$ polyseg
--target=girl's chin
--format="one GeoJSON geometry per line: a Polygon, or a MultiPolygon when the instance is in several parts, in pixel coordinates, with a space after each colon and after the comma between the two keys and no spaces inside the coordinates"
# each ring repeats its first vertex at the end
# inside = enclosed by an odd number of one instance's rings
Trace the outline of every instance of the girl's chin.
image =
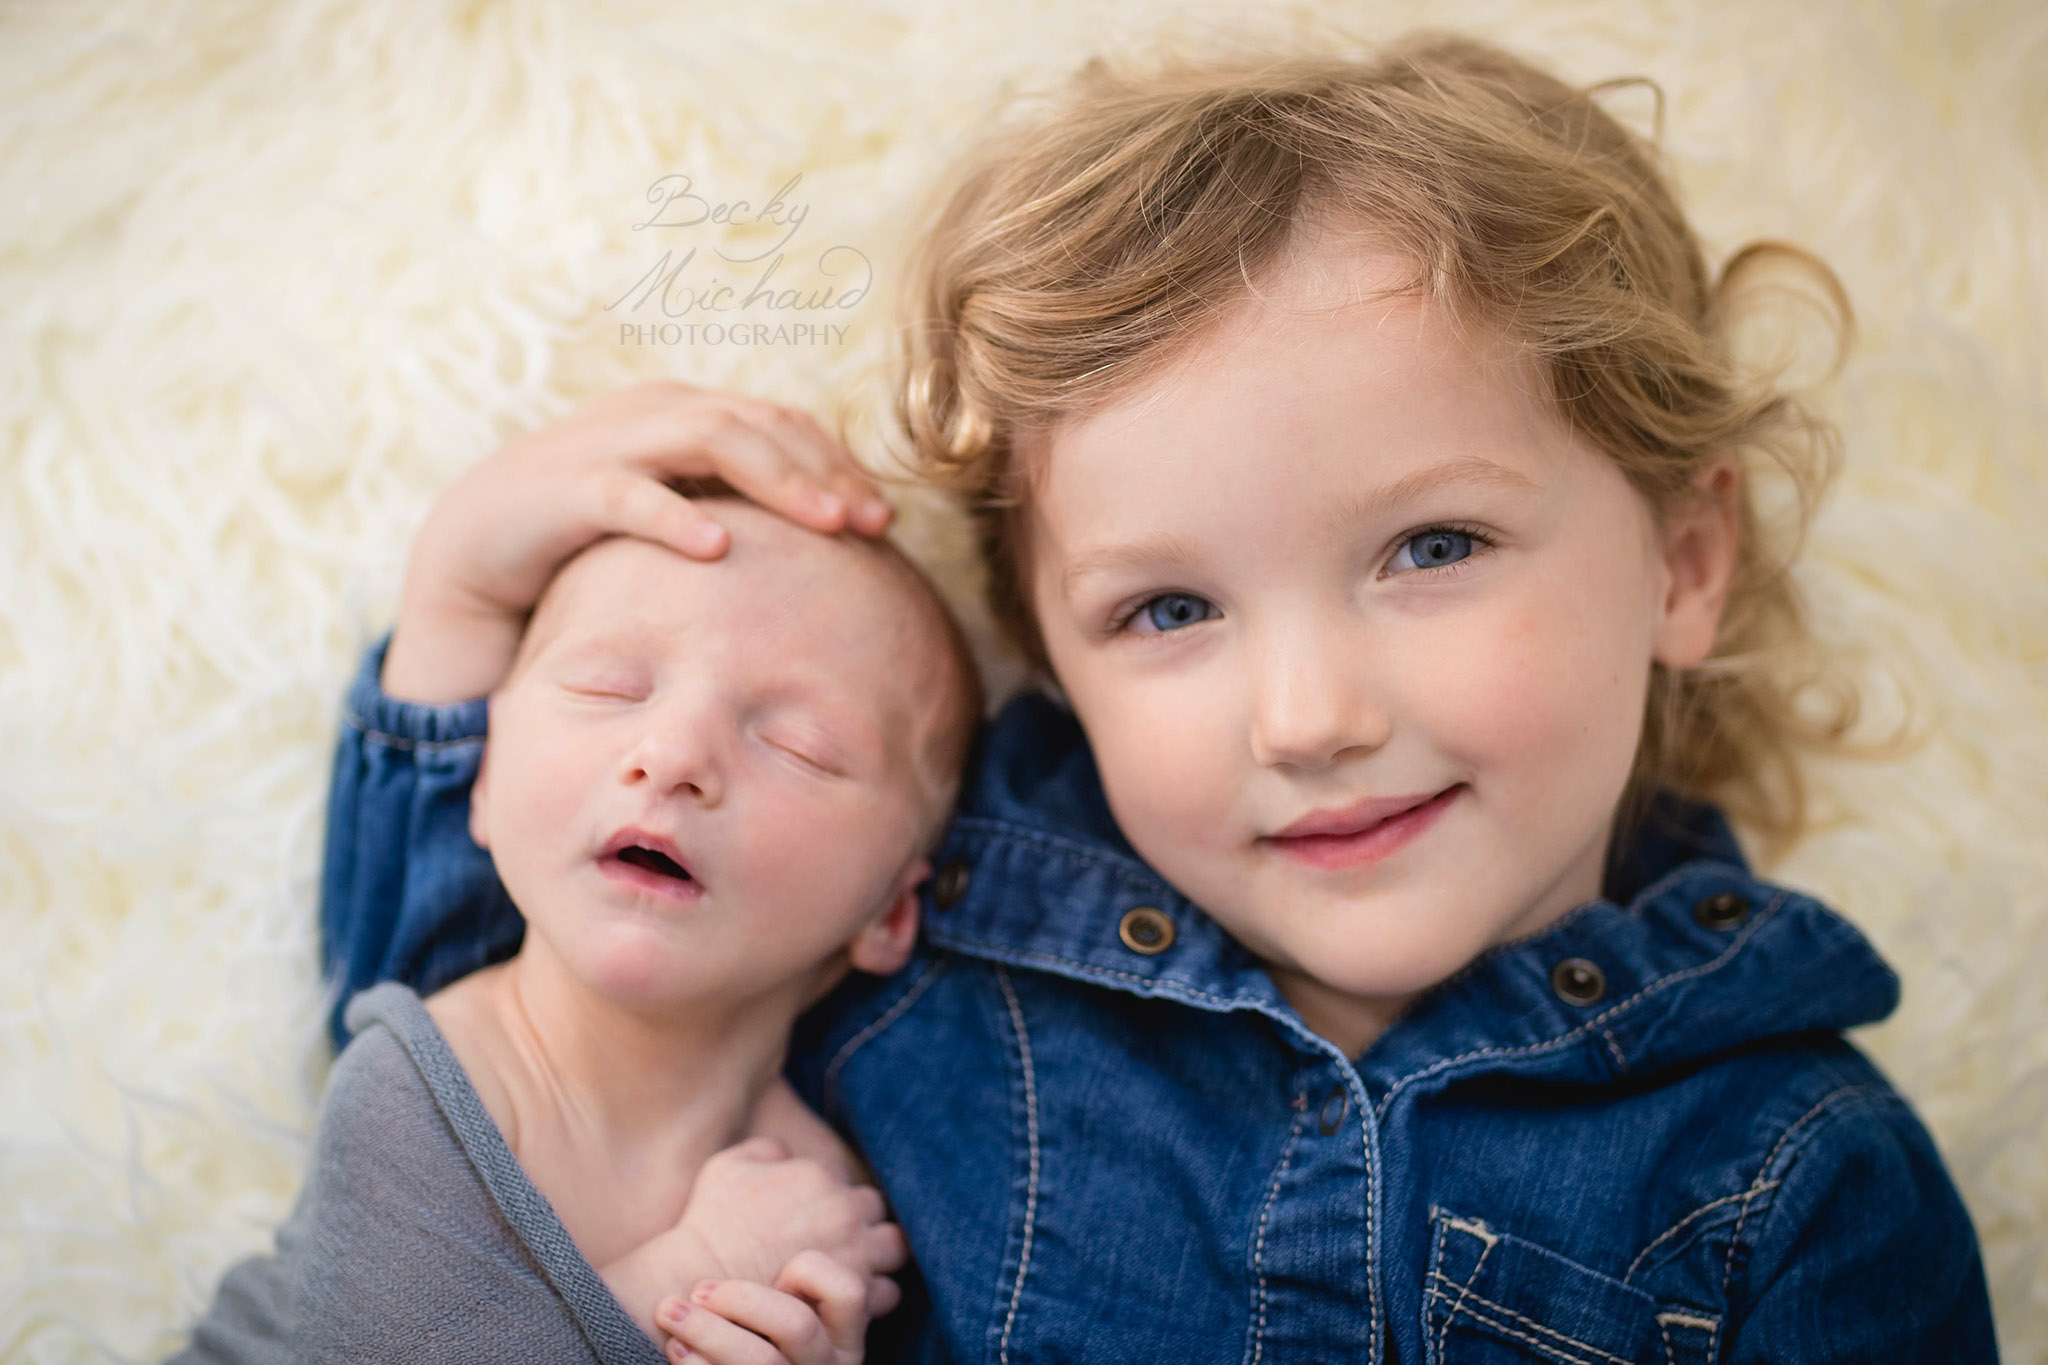
{"type": "Polygon", "coordinates": [[[1452,978],[1490,947],[1484,936],[1450,939],[1437,934],[1362,929],[1329,942],[1301,944],[1293,955],[1313,968],[1295,967],[1291,975],[1314,982],[1313,989],[1362,1002],[1394,1002],[1405,1003],[1452,978]]]}

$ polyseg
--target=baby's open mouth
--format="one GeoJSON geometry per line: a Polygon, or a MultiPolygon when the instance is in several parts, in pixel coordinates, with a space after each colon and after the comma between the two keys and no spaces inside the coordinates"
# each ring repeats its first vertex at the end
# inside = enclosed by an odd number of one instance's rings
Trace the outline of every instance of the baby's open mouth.
{"type": "Polygon", "coordinates": [[[683,881],[693,880],[687,869],[666,854],[654,849],[636,845],[632,845],[619,850],[615,856],[620,861],[659,875],[683,881]]]}

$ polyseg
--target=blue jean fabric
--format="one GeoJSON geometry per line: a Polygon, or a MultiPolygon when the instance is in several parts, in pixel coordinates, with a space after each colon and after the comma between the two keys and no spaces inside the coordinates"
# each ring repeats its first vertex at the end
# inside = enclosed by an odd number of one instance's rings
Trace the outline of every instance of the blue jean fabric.
{"type": "MultiPolygon", "coordinates": [[[[801,1021],[789,1069],[800,1090],[864,1152],[910,1238],[923,1279],[876,1337],[876,1358],[972,1362],[1562,1362],[1995,1361],[1985,1282],[1970,1221],[1927,1133],[1892,1086],[1840,1032],[1891,1012],[1898,981],[1856,930],[1813,899],[1754,878],[1717,811],[1665,798],[1618,849],[1603,895],[1536,937],[1495,949],[1429,995],[1355,1060],[1307,1029],[1246,950],[1145,866],[1116,830],[1079,726],[1050,699],[1026,695],[989,724],[930,884],[919,951],[894,977],[852,980],[801,1021]],[[1174,931],[1164,951],[1139,951],[1118,930],[1133,910],[1164,915],[1174,931]]],[[[376,649],[353,686],[337,757],[322,907],[325,962],[343,997],[385,978],[428,991],[516,948],[521,925],[465,823],[486,717],[481,703],[418,707],[382,695],[376,649]]]]}

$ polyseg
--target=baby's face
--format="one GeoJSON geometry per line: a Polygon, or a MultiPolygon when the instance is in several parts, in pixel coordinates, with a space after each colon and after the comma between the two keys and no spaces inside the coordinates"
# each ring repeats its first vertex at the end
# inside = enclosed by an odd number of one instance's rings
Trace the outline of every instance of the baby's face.
{"type": "Polygon", "coordinates": [[[1613,463],[1551,416],[1532,370],[1479,327],[1460,336],[1443,310],[1413,297],[1332,308],[1335,301],[1399,279],[1402,264],[1333,242],[1296,259],[1195,351],[1127,398],[1051,433],[1032,500],[1033,597],[1051,662],[1088,733],[1117,821],[1141,855],[1264,959],[1297,1008],[1326,1031],[1385,1016],[1492,945],[1531,933],[1599,893],[1610,826],[1638,744],[1652,659],[1683,667],[1711,647],[1720,598],[1684,587],[1644,502],[1613,463]]]}
{"type": "Polygon", "coordinates": [[[812,534],[748,505],[720,503],[719,517],[733,533],[730,553],[707,564],[637,540],[604,541],[568,564],[542,600],[511,676],[492,700],[487,756],[474,799],[472,826],[528,924],[529,947],[552,952],[578,980],[614,1001],[645,1009],[784,991],[806,998],[824,966],[882,916],[905,905],[926,868],[919,853],[932,799],[921,776],[931,670],[917,661],[931,652],[906,619],[904,594],[866,549],[812,534]]]}

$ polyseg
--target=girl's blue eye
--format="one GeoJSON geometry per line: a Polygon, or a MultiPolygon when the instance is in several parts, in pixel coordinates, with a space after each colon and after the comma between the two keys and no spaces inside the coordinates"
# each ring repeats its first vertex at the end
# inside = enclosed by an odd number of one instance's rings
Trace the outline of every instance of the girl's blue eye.
{"type": "Polygon", "coordinates": [[[1475,551],[1475,537],[1468,533],[1441,528],[1419,532],[1402,543],[1395,556],[1396,565],[1406,557],[1410,567],[1423,569],[1445,567],[1469,558],[1475,551]]]}
{"type": "Polygon", "coordinates": [[[1142,605],[1135,614],[1134,621],[1158,632],[1175,631],[1211,618],[1218,614],[1213,604],[1197,596],[1181,593],[1167,593],[1153,598],[1142,605]]]}

